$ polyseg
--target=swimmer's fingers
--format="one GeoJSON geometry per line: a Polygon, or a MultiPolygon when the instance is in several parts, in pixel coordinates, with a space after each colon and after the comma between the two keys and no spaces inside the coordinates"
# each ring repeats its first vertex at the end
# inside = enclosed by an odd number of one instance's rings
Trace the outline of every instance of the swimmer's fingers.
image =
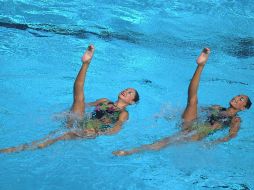
{"type": "Polygon", "coordinates": [[[95,129],[91,128],[92,129],[87,129],[83,132],[85,132],[85,137],[88,138],[96,138],[97,135],[98,137],[98,133],[95,129]]]}
{"type": "Polygon", "coordinates": [[[1,148],[0,153],[11,153],[16,151],[16,148],[14,147],[9,147],[11,148],[2,149],[1,148]]]}
{"type": "Polygon", "coordinates": [[[84,131],[88,134],[95,134],[96,132],[97,131],[93,128],[89,128],[91,129],[87,129],[84,131]]]}

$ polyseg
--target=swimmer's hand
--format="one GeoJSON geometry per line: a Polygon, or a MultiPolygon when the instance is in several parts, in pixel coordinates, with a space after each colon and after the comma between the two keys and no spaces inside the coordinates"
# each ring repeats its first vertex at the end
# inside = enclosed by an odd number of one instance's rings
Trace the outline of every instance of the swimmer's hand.
{"type": "Polygon", "coordinates": [[[85,137],[88,138],[95,138],[100,135],[98,131],[92,128],[91,129],[87,129],[83,132],[85,132],[85,137]]]}
{"type": "Polygon", "coordinates": [[[8,148],[2,149],[1,148],[0,153],[11,153],[16,151],[16,148],[14,147],[10,147],[12,148],[8,148]]]}
{"type": "Polygon", "coordinates": [[[122,150],[120,150],[112,152],[115,156],[126,156],[131,154],[131,152],[122,150]]]}
{"type": "Polygon", "coordinates": [[[90,136],[89,135],[93,136],[91,135],[96,135],[96,130],[92,128],[88,129],[85,130],[86,134],[86,135],[90,136]]]}

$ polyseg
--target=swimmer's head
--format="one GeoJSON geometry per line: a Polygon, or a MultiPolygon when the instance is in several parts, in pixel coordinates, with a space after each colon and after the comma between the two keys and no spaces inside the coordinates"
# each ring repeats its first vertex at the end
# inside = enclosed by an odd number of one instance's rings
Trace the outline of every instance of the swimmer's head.
{"type": "Polygon", "coordinates": [[[118,98],[123,101],[127,104],[134,104],[138,102],[139,100],[139,95],[137,91],[133,88],[128,88],[124,90],[119,93],[118,98]]]}
{"type": "Polygon", "coordinates": [[[235,96],[230,102],[230,106],[240,111],[243,110],[248,109],[250,108],[252,103],[249,97],[245,95],[237,95],[239,96],[235,96]]]}

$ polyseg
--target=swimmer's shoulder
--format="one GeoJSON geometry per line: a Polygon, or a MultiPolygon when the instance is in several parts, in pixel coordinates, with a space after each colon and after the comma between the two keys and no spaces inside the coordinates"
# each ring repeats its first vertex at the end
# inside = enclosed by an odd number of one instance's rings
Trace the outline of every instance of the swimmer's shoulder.
{"type": "Polygon", "coordinates": [[[129,119],[129,114],[127,110],[125,109],[124,109],[120,111],[119,117],[119,121],[123,122],[129,119]]]}

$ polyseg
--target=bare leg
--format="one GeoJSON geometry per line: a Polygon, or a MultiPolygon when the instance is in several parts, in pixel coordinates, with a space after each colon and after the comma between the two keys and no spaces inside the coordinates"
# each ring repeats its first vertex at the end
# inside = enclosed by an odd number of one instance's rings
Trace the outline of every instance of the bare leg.
{"type": "Polygon", "coordinates": [[[44,141],[46,141],[46,140],[51,138],[59,132],[62,130],[56,130],[51,132],[49,134],[43,138],[32,142],[31,144],[35,144],[34,145],[44,141]]]}
{"type": "Polygon", "coordinates": [[[28,144],[23,144],[19,146],[2,149],[0,149],[0,153],[7,153],[18,152],[26,150],[32,150],[40,148],[44,148],[57,142],[63,140],[68,140],[81,138],[90,139],[94,138],[97,136],[96,131],[91,130],[93,129],[89,129],[82,131],[84,130],[71,131],[64,134],[58,137],[50,139],[48,139],[49,135],[46,137],[28,144]]]}
{"type": "MultiPolygon", "coordinates": [[[[209,56],[210,50],[209,48],[204,48],[203,50],[197,59],[197,63],[198,65],[193,76],[189,85],[188,92],[188,96],[187,105],[183,114],[182,117],[184,119],[184,123],[187,124],[191,122],[197,118],[197,108],[198,100],[197,93],[200,80],[200,76],[205,65],[207,61],[209,56]]],[[[187,125],[186,125],[185,128],[189,126],[187,125]]]]}
{"type": "Polygon", "coordinates": [[[167,146],[170,142],[170,137],[167,137],[163,139],[152,144],[143,145],[139,147],[131,149],[132,150],[122,150],[114,151],[113,154],[117,156],[124,156],[133,154],[142,152],[150,150],[158,150],[163,148],[167,146]]]}
{"type": "MultiPolygon", "coordinates": [[[[194,74],[191,80],[188,90],[188,99],[187,106],[182,116],[184,120],[185,125],[184,128],[187,128],[189,123],[195,119],[197,118],[197,105],[198,101],[197,96],[198,85],[199,87],[200,76],[209,56],[210,50],[209,48],[204,48],[197,60],[198,65],[194,74]]],[[[152,144],[144,145],[137,148],[132,149],[128,151],[121,150],[113,152],[114,155],[121,156],[128,155],[145,151],[150,150],[158,150],[163,148],[169,145],[170,144],[180,143],[188,141],[195,141],[199,140],[203,138],[200,134],[190,134],[188,135],[187,131],[183,131],[173,136],[165,138],[152,144]]]]}
{"type": "Polygon", "coordinates": [[[2,149],[1,148],[0,153],[9,153],[22,151],[27,150],[33,150],[39,148],[44,148],[58,141],[63,140],[68,140],[77,138],[81,138],[76,133],[70,132],[68,132],[63,135],[53,139],[49,139],[45,140],[47,138],[44,138],[40,140],[35,141],[29,144],[23,144],[19,146],[15,147],[13,147],[2,149]]]}
{"type": "Polygon", "coordinates": [[[44,148],[57,142],[63,140],[69,140],[79,138],[81,137],[79,136],[75,133],[71,132],[68,132],[63,135],[59,137],[52,139],[50,139],[42,143],[37,144],[36,147],[37,148],[44,148]]]}
{"type": "Polygon", "coordinates": [[[193,133],[193,134],[183,131],[180,132],[170,137],[166,137],[152,144],[143,145],[139,147],[131,149],[132,150],[122,150],[114,151],[113,154],[117,156],[124,156],[142,152],[147,151],[153,151],[162,149],[170,145],[193,141],[198,141],[205,137],[198,133],[193,133]]]}
{"type": "MultiPolygon", "coordinates": [[[[85,101],[84,103],[85,98],[84,93],[84,84],[86,76],[86,73],[94,53],[95,49],[93,45],[89,45],[87,49],[82,58],[82,66],[76,78],[74,85],[73,93],[74,98],[73,103],[71,110],[71,111],[75,113],[79,116],[82,117],[84,112],[85,106],[85,101]]],[[[79,138],[83,135],[78,135],[77,133],[69,132],[61,136],[53,139],[48,139],[51,135],[51,134],[44,138],[33,142],[29,144],[24,144],[16,147],[12,147],[3,149],[0,150],[0,153],[5,153],[16,152],[24,150],[27,150],[46,147],[58,141],[79,138]]],[[[68,119],[67,127],[71,127],[73,122],[71,119],[68,119]]]]}
{"type": "Polygon", "coordinates": [[[73,132],[75,131],[68,132],[61,136],[53,139],[50,139],[44,142],[40,143],[36,145],[36,148],[44,148],[58,141],[65,140],[69,140],[73,139],[84,138],[88,139],[88,138],[92,139],[90,138],[95,138],[97,134],[96,133],[95,131],[91,129],[88,129],[83,131],[79,130],[81,131],[77,131],[73,132]]]}
{"type": "Polygon", "coordinates": [[[152,144],[143,145],[139,147],[131,149],[132,150],[124,150],[114,151],[113,154],[119,156],[124,156],[142,152],[152,150],[159,150],[164,148],[170,145],[180,143],[191,141],[196,141],[197,135],[198,134],[194,134],[194,135],[183,132],[180,132],[176,134],[169,137],[166,137],[152,144]]]}
{"type": "MultiPolygon", "coordinates": [[[[79,72],[74,83],[73,92],[73,104],[71,110],[74,113],[79,117],[79,119],[83,117],[84,112],[85,108],[85,102],[84,85],[86,77],[86,73],[88,69],[90,63],[93,56],[94,52],[95,49],[93,45],[89,45],[86,51],[82,57],[82,63],[83,63],[79,72]]],[[[74,120],[73,116],[67,118],[67,128],[69,128],[73,127],[74,120]]]]}
{"type": "Polygon", "coordinates": [[[74,84],[73,95],[73,104],[71,110],[73,112],[77,114],[78,116],[82,117],[84,112],[85,106],[85,101],[84,88],[84,84],[86,76],[86,73],[90,63],[93,56],[94,52],[95,49],[93,45],[89,45],[87,49],[82,58],[82,66],[77,76],[74,84]]]}

